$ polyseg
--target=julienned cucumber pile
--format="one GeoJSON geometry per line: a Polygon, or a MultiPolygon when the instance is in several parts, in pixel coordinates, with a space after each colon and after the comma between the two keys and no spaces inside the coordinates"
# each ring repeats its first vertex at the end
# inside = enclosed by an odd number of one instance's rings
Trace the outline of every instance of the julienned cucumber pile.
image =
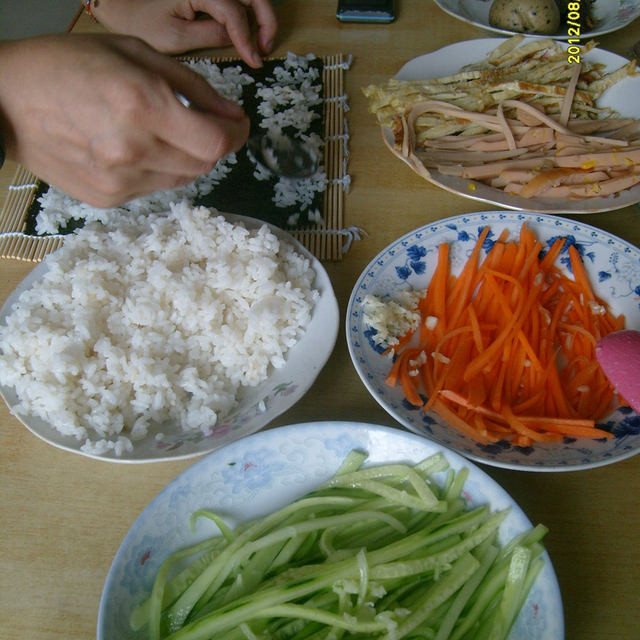
{"type": "Polygon", "coordinates": [[[220,515],[204,510],[193,513],[190,524],[200,517],[211,518],[222,533],[169,556],[159,568],[150,597],[133,611],[130,622],[134,630],[146,629],[149,639],[196,640],[248,640],[429,639],[494,640],[506,638],[543,564],[541,540],[548,530],[541,524],[500,546],[497,531],[508,512],[492,512],[486,505],[469,509],[461,493],[468,474],[465,468],[455,473],[440,452],[415,465],[393,464],[365,467],[366,454],[352,451],[333,477],[314,491],[275,512],[231,530],[220,515]],[[434,473],[445,480],[437,483],[434,473]]]}

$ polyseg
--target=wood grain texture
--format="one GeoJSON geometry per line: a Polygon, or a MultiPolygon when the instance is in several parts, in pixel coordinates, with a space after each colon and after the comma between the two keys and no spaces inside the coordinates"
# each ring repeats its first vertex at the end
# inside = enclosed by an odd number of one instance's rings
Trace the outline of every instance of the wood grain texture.
{"type": "MultiPolygon", "coordinates": [[[[32,435],[0,405],[0,636],[4,639],[72,640],[94,638],[99,599],[112,558],[137,515],[169,481],[192,463],[186,461],[124,466],[91,460],[53,448],[32,435]]],[[[425,182],[387,152],[360,88],[394,74],[409,59],[460,40],[487,37],[485,33],[445,14],[434,3],[417,0],[398,1],[399,17],[390,25],[341,24],[335,19],[336,0],[288,0],[277,7],[281,27],[274,56],[312,51],[317,55],[353,55],[351,68],[344,80],[351,108],[347,114],[349,128],[351,189],[343,204],[344,226],[357,226],[369,234],[354,243],[341,262],[327,264],[343,317],[352,287],[365,265],[392,240],[424,224],[451,215],[486,209],[482,204],[453,195],[425,182]]],[[[640,627],[640,508],[640,455],[616,464],[592,470],[560,473],[527,473],[484,467],[517,501],[533,522],[543,522],[551,529],[546,543],[559,578],[564,602],[568,640],[624,640],[637,638],[640,627]]],[[[400,427],[370,396],[351,365],[342,328],[333,354],[310,391],[270,427],[316,420],[354,420],[400,427]]],[[[636,206],[613,212],[575,217],[640,245],[640,209],[636,206]]],[[[0,263],[0,298],[2,302],[32,268],[30,263],[2,259],[0,263]]],[[[620,31],[599,38],[601,47],[623,54],[640,38],[640,20],[620,31]]],[[[17,168],[9,161],[0,172],[0,203],[17,168]]],[[[82,16],[74,30],[98,32],[101,28],[82,16]]],[[[232,50],[221,50],[215,55],[232,55],[232,50]]]]}

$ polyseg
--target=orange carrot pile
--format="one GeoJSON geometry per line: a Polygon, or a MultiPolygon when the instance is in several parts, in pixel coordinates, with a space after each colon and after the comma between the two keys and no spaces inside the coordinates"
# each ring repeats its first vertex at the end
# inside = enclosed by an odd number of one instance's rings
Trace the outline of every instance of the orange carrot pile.
{"type": "Polygon", "coordinates": [[[564,274],[554,263],[564,245],[564,238],[557,239],[547,254],[541,257],[542,246],[530,229],[523,223],[517,240],[509,240],[506,229],[482,260],[479,253],[490,227],[483,229],[468,260],[457,278],[450,273],[449,244],[440,244],[436,269],[419,307],[422,321],[413,334],[402,336],[394,348],[395,359],[387,378],[389,385],[401,385],[407,401],[426,410],[433,409],[448,423],[482,444],[506,439],[519,446],[530,446],[536,442],[561,440],[564,436],[596,438],[613,437],[610,433],[595,427],[596,421],[608,413],[613,406],[614,390],[596,361],[595,348],[598,338],[624,327],[624,316],[614,317],[604,302],[595,295],[578,252],[572,245],[568,249],[573,278],[564,274]]]}

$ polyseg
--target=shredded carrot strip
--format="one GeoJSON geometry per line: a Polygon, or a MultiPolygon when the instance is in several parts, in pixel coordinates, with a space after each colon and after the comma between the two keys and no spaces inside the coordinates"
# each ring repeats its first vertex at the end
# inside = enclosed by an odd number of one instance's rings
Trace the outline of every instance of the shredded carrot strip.
{"type": "Polygon", "coordinates": [[[387,384],[401,386],[408,402],[423,409],[436,411],[452,426],[481,443],[507,440],[519,446],[533,446],[540,442],[555,442],[565,437],[605,438],[614,436],[594,425],[612,409],[616,395],[595,358],[595,345],[600,337],[624,327],[624,316],[616,317],[595,294],[577,248],[572,245],[566,248],[564,239],[558,239],[544,256],[541,252],[542,246],[531,229],[523,224],[517,239],[511,239],[505,229],[482,260],[481,250],[490,228],[483,228],[460,274],[456,277],[450,273],[448,244],[439,245],[437,265],[429,286],[418,306],[422,319],[419,330],[408,336],[402,336],[387,378],[387,384]],[[562,252],[567,250],[573,276],[567,275],[554,264],[562,252]],[[421,353],[425,354],[416,366],[415,357],[421,353]]]}
{"type": "Polygon", "coordinates": [[[587,300],[596,300],[590,284],[589,279],[579,254],[574,245],[569,245],[569,251],[570,261],[575,280],[584,295],[587,296],[587,300]]]}
{"type": "Polygon", "coordinates": [[[479,352],[484,350],[482,334],[479,322],[476,314],[474,310],[473,304],[470,303],[468,306],[467,311],[469,318],[469,322],[471,327],[472,333],[476,347],[479,352]]]}
{"type": "Polygon", "coordinates": [[[477,262],[480,251],[489,231],[489,227],[485,226],[481,231],[475,244],[471,254],[450,293],[449,298],[449,303],[451,307],[451,321],[455,327],[464,310],[468,305],[472,293],[474,276],[477,271],[477,262]]]}
{"type": "Polygon", "coordinates": [[[542,271],[548,271],[555,261],[564,246],[565,242],[565,238],[557,238],[552,246],[545,256],[540,262],[539,266],[542,271]]]}

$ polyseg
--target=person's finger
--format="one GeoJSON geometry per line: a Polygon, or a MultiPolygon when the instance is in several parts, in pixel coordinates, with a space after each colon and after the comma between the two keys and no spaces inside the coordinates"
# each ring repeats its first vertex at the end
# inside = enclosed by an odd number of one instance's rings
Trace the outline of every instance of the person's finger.
{"type": "Polygon", "coordinates": [[[140,41],[127,39],[125,45],[127,54],[137,65],[129,69],[127,75],[120,77],[116,88],[119,95],[113,96],[111,108],[119,113],[117,119],[133,130],[137,128],[205,162],[214,163],[227,154],[240,148],[248,138],[249,122],[240,106],[220,96],[204,78],[186,66],[167,56],[160,54],[140,41]],[[183,94],[195,104],[195,109],[185,108],[176,97],[175,91],[183,94]]]}
{"type": "Polygon", "coordinates": [[[193,155],[190,150],[186,151],[159,138],[152,137],[142,132],[138,135],[131,135],[118,138],[113,135],[97,136],[92,139],[85,162],[94,167],[98,167],[102,170],[117,170],[130,168],[131,171],[143,170],[177,176],[187,176],[192,179],[200,175],[208,174],[215,164],[216,160],[204,160],[193,155]]]}
{"type": "Polygon", "coordinates": [[[176,43],[165,51],[169,53],[179,53],[186,50],[191,50],[232,45],[232,42],[224,26],[209,16],[202,13],[204,17],[194,20],[189,20],[177,17],[172,18],[172,25],[176,38],[176,43]]]}
{"type": "Polygon", "coordinates": [[[38,174],[46,183],[56,187],[71,197],[98,208],[107,208],[121,205],[133,199],[157,190],[173,189],[190,183],[195,176],[170,173],[164,173],[160,171],[135,169],[124,167],[109,170],[90,164],[79,165],[64,161],[49,165],[48,169],[38,174]]]}
{"type": "MultiPolygon", "coordinates": [[[[142,109],[137,116],[130,116],[135,127],[137,117],[140,121],[140,125],[166,143],[207,163],[215,163],[227,154],[239,150],[247,140],[250,127],[249,119],[245,116],[229,118],[224,115],[224,109],[219,109],[219,104],[226,106],[228,101],[225,100],[217,105],[212,104],[223,99],[214,92],[209,102],[202,101],[193,108],[186,108],[172,91],[165,101],[159,101],[157,107],[150,109],[142,109]],[[202,104],[206,109],[199,108],[202,104]]],[[[187,96],[193,95],[190,91],[185,91],[187,96]]]]}
{"type": "Polygon", "coordinates": [[[240,3],[236,0],[198,0],[191,5],[197,10],[206,13],[219,23],[223,25],[231,41],[244,61],[252,67],[257,68],[262,66],[262,57],[252,41],[250,25],[244,3],[240,3]]]}
{"type": "Polygon", "coordinates": [[[277,18],[271,0],[239,0],[246,6],[252,9],[258,26],[257,41],[259,47],[263,55],[269,54],[273,48],[274,42],[278,27],[277,18]]]}
{"type": "Polygon", "coordinates": [[[161,140],[205,162],[214,163],[230,153],[238,151],[245,143],[248,137],[250,126],[249,119],[245,117],[241,120],[224,119],[208,113],[187,109],[178,103],[174,109],[167,113],[166,126],[157,132],[161,140]]]}
{"type": "Polygon", "coordinates": [[[117,206],[119,199],[121,204],[142,196],[144,196],[154,191],[175,189],[188,184],[194,179],[194,176],[169,173],[165,173],[154,171],[140,172],[135,183],[131,182],[127,183],[124,199],[115,195],[113,196],[105,190],[101,193],[100,197],[115,204],[111,204],[106,206],[117,206]]]}
{"type": "Polygon", "coordinates": [[[241,105],[223,96],[213,89],[203,77],[198,75],[198,78],[188,77],[177,77],[171,80],[172,87],[177,99],[183,106],[231,120],[242,120],[246,115],[241,105]]]}
{"type": "MultiPolygon", "coordinates": [[[[223,118],[242,120],[246,116],[241,106],[216,92],[205,78],[185,65],[168,56],[160,54],[140,41],[134,40],[127,43],[130,48],[129,55],[133,62],[155,72],[162,81],[166,82],[170,89],[183,95],[190,101],[197,110],[209,112],[223,118]]],[[[175,95],[167,98],[172,102],[176,102],[175,95]]],[[[157,87],[155,91],[160,91],[162,87],[157,87]]]]}

